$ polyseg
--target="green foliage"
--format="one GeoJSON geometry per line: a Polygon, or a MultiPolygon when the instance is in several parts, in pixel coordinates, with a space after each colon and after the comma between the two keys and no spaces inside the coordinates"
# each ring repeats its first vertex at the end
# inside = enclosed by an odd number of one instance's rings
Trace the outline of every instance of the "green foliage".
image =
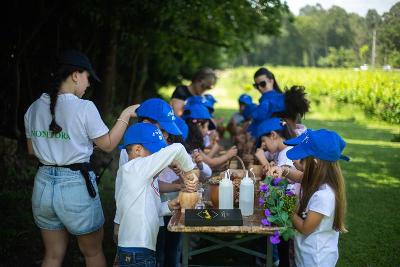
{"type": "Polygon", "coordinates": [[[260,187],[260,198],[263,202],[262,206],[266,210],[265,217],[261,223],[265,225],[272,224],[279,227],[279,233],[286,241],[290,238],[294,236],[294,230],[293,225],[291,221],[290,216],[296,208],[296,196],[292,193],[286,191],[288,183],[286,179],[282,179],[278,178],[274,179],[271,177],[266,177],[262,183],[260,187]]]}
{"type": "MultiPolygon", "coordinates": [[[[304,85],[309,96],[312,100],[321,101],[321,96],[328,96],[338,101],[345,103],[351,103],[357,105],[367,113],[388,122],[396,124],[400,123],[400,72],[387,72],[375,70],[363,71],[355,71],[351,69],[324,69],[318,68],[272,67],[271,70],[282,88],[294,85],[304,85]]],[[[216,85],[224,90],[216,92],[216,96],[221,106],[231,106],[236,105],[237,98],[244,88],[249,87],[253,81],[253,75],[257,68],[255,67],[239,67],[241,68],[230,69],[223,73],[225,79],[216,85]],[[227,90],[233,92],[229,97],[221,92],[227,90]]],[[[250,92],[254,99],[258,99],[259,95],[255,89],[250,92]]]]}
{"type": "Polygon", "coordinates": [[[339,47],[341,48],[337,49],[334,47],[329,47],[329,52],[327,56],[325,57],[320,57],[318,60],[318,65],[324,67],[351,67],[356,66],[357,59],[356,58],[354,51],[351,49],[346,49],[343,47],[339,47]]]}
{"type": "Polygon", "coordinates": [[[372,41],[373,31],[376,31],[377,45],[376,63],[381,65],[388,64],[395,66],[400,66],[399,56],[396,52],[400,52],[400,3],[397,3],[386,13],[381,17],[374,9],[369,10],[365,18],[354,13],[348,13],[342,8],[335,6],[325,10],[319,3],[314,6],[308,5],[302,8],[298,16],[291,14],[286,15],[282,24],[280,36],[258,36],[251,49],[246,54],[242,54],[232,62],[236,65],[261,65],[265,64],[280,65],[335,67],[359,66],[370,62],[372,52],[368,47],[372,47],[372,41]]]}

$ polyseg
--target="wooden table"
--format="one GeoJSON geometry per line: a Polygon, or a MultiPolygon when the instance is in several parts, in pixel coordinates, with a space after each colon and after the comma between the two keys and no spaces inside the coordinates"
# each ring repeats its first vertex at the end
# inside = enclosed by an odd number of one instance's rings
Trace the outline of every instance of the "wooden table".
{"type": "Polygon", "coordinates": [[[239,244],[265,236],[271,235],[275,231],[280,229],[277,227],[269,227],[263,226],[260,222],[262,217],[262,210],[256,210],[254,215],[246,217],[243,217],[243,226],[219,226],[215,227],[205,226],[184,226],[184,215],[179,211],[176,212],[171,219],[168,225],[168,230],[172,232],[179,232],[183,233],[182,252],[182,262],[184,267],[188,267],[189,256],[193,256],[226,247],[248,254],[265,259],[266,259],[267,265],[272,267],[272,246],[268,237],[266,246],[267,248],[266,255],[257,251],[239,246],[239,244]],[[195,234],[200,237],[216,244],[204,248],[193,250],[189,252],[189,239],[191,234],[195,234]],[[225,234],[229,235],[238,234],[246,234],[246,237],[239,239],[235,238],[229,241],[218,239],[214,234],[225,234]]]}

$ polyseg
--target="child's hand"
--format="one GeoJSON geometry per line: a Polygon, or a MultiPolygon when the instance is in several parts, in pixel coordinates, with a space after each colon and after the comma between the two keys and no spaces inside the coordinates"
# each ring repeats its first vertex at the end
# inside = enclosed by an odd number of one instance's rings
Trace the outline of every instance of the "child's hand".
{"type": "Polygon", "coordinates": [[[195,150],[192,154],[192,158],[194,162],[198,165],[201,165],[203,161],[203,157],[202,156],[198,150],[195,150]]]}
{"type": "Polygon", "coordinates": [[[229,159],[237,155],[238,151],[236,146],[232,146],[227,152],[227,154],[229,158],[229,159]]]}
{"type": "Polygon", "coordinates": [[[169,167],[173,170],[178,177],[182,177],[183,173],[183,171],[176,165],[170,165],[169,167]]]}
{"type": "Polygon", "coordinates": [[[193,180],[185,180],[184,183],[185,188],[187,192],[195,192],[197,190],[198,184],[198,180],[197,178],[193,180]]]}
{"type": "Polygon", "coordinates": [[[117,246],[118,244],[118,236],[119,228],[119,224],[115,223],[114,224],[113,237],[113,241],[114,241],[117,246]]]}
{"type": "Polygon", "coordinates": [[[180,199],[176,198],[175,199],[168,201],[168,207],[171,211],[175,210],[179,210],[180,209],[180,205],[179,200],[180,199]]]}
{"type": "Polygon", "coordinates": [[[274,177],[275,178],[281,178],[282,176],[283,170],[284,169],[278,166],[271,166],[269,169],[267,174],[270,176],[274,177]]]}

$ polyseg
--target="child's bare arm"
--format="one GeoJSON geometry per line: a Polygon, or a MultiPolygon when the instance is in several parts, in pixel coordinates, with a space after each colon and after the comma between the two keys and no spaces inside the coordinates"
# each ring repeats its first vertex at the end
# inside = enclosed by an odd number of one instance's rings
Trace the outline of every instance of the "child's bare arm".
{"type": "Polygon", "coordinates": [[[324,215],[310,210],[311,211],[308,211],[306,219],[303,219],[295,213],[292,216],[292,220],[293,224],[297,231],[298,231],[302,234],[307,236],[308,235],[315,231],[315,230],[321,222],[323,218],[324,215]]]}
{"type": "Polygon", "coordinates": [[[159,189],[161,193],[166,193],[180,191],[182,189],[182,185],[177,183],[168,183],[161,181],[159,181],[159,189]]]}

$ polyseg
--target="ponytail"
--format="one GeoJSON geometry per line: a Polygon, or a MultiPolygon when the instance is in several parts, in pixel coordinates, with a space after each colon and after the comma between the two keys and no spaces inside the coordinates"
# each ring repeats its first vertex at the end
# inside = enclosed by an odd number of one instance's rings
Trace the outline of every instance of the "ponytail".
{"type": "Polygon", "coordinates": [[[52,118],[51,122],[49,126],[49,130],[54,134],[60,133],[62,131],[62,127],[57,123],[55,113],[55,108],[57,103],[58,95],[59,90],[62,83],[64,81],[73,73],[77,71],[81,73],[85,70],[76,66],[66,65],[59,65],[55,73],[52,73],[52,80],[50,84],[49,89],[47,92],[50,98],[50,113],[52,118]]]}
{"type": "Polygon", "coordinates": [[[308,99],[306,97],[305,87],[303,86],[299,86],[295,85],[288,89],[286,88],[284,93],[286,110],[285,111],[284,117],[291,119],[296,122],[297,122],[308,112],[310,107],[310,103],[308,99]]]}

